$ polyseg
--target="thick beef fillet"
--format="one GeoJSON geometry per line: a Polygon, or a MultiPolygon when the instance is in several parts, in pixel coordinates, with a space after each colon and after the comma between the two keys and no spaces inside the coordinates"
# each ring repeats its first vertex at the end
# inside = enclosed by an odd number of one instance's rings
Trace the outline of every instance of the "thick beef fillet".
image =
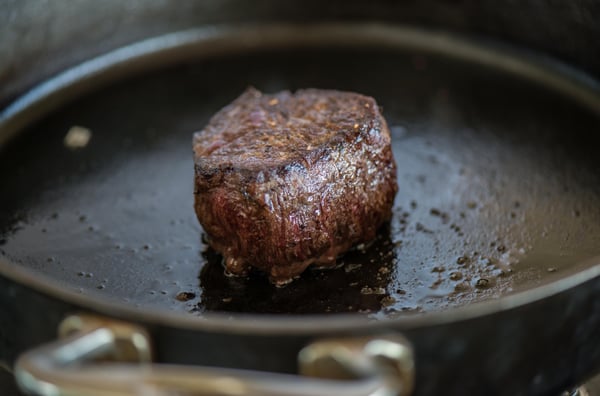
{"type": "Polygon", "coordinates": [[[267,272],[272,282],[279,285],[289,282],[312,264],[322,267],[335,265],[336,258],[354,245],[372,240],[380,226],[390,218],[394,197],[397,191],[396,167],[391,148],[389,130],[373,98],[354,93],[329,90],[305,89],[293,94],[287,91],[269,95],[250,88],[239,97],[217,113],[203,130],[194,134],[193,145],[195,160],[195,210],[213,248],[223,256],[226,268],[230,273],[244,275],[251,266],[267,272]]]}

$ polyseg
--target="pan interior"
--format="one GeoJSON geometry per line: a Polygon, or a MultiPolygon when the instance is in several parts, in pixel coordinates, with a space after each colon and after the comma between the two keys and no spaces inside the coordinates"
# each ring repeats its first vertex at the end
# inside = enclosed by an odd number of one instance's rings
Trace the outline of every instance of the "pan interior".
{"type": "Polygon", "coordinates": [[[5,265],[24,267],[70,290],[127,305],[201,315],[209,311],[292,314],[358,312],[377,318],[442,310],[534,287],[564,275],[578,262],[600,254],[600,160],[598,156],[600,121],[598,115],[550,89],[491,67],[438,54],[405,49],[333,47],[289,50],[267,49],[185,62],[111,84],[66,105],[22,132],[0,150],[0,258],[5,265]],[[391,128],[398,169],[399,190],[392,219],[371,246],[351,252],[339,260],[345,265],[328,271],[310,270],[286,288],[275,288],[258,272],[245,279],[224,277],[219,256],[207,248],[193,210],[191,134],[205,125],[209,117],[251,85],[267,92],[310,87],[350,90],[373,96],[378,101],[391,128]],[[68,131],[80,137],[83,129],[92,132],[90,141],[78,149],[64,139],[68,131]]]}

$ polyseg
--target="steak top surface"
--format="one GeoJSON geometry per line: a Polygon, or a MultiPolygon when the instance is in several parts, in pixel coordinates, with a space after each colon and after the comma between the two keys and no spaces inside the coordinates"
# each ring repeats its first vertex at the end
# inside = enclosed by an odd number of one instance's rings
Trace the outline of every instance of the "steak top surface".
{"type": "Polygon", "coordinates": [[[274,283],[285,284],[314,262],[320,266],[333,266],[338,256],[355,244],[372,240],[382,223],[389,220],[396,190],[396,168],[391,149],[389,131],[374,99],[360,94],[330,90],[307,89],[294,92],[284,91],[270,95],[251,88],[214,116],[203,130],[194,134],[193,145],[195,164],[195,210],[213,248],[223,255],[226,269],[235,274],[244,274],[252,266],[267,272],[274,283]]]}
{"type": "Polygon", "coordinates": [[[266,95],[255,89],[249,88],[237,99],[214,116],[204,130],[194,135],[194,151],[197,163],[207,169],[217,168],[230,165],[239,170],[243,169],[253,171],[311,159],[321,149],[341,144],[359,134],[361,130],[374,128],[381,129],[379,112],[374,99],[359,94],[328,90],[308,89],[296,91],[295,95],[286,90],[273,95],[266,95]]]}

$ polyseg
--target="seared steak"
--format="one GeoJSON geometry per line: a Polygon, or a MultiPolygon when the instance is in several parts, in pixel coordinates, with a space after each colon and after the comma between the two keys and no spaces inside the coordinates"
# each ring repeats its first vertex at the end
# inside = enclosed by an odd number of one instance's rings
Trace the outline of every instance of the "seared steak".
{"type": "Polygon", "coordinates": [[[225,268],[232,274],[244,275],[251,266],[266,271],[273,283],[281,285],[290,281],[312,264],[322,267],[335,266],[336,258],[354,245],[374,239],[378,228],[391,217],[391,211],[397,188],[395,163],[392,152],[389,131],[374,99],[360,94],[330,90],[306,89],[292,93],[285,91],[270,95],[249,88],[237,99],[214,115],[205,129],[194,134],[193,143],[195,162],[195,211],[208,237],[209,244],[224,257],[225,268]]]}

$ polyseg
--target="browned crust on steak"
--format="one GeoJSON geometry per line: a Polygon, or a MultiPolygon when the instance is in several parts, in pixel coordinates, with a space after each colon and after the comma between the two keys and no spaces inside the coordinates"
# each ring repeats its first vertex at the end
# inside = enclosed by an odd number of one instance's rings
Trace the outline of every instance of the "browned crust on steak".
{"type": "Polygon", "coordinates": [[[223,255],[227,270],[235,274],[243,274],[252,266],[267,272],[274,283],[281,284],[288,282],[313,263],[323,266],[335,265],[336,257],[354,245],[374,239],[378,228],[391,217],[391,210],[397,189],[395,161],[392,154],[389,130],[373,98],[354,93],[314,89],[300,90],[293,94],[287,91],[271,95],[263,94],[254,89],[247,89],[240,97],[217,113],[203,130],[194,134],[193,145],[195,164],[195,210],[213,248],[223,255]]]}

